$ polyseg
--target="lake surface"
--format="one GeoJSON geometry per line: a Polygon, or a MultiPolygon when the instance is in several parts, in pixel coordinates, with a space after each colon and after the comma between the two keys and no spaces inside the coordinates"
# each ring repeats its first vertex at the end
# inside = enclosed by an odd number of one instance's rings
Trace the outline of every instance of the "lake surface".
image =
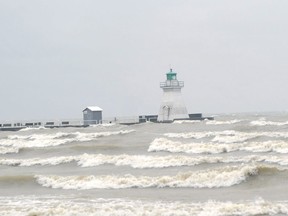
{"type": "Polygon", "coordinates": [[[129,126],[114,124],[108,124],[85,128],[37,129],[26,129],[16,132],[0,132],[0,215],[150,215],[288,215],[288,113],[271,113],[271,114],[227,115],[216,115],[214,121],[178,121],[171,124],[148,123],[129,126]]]}

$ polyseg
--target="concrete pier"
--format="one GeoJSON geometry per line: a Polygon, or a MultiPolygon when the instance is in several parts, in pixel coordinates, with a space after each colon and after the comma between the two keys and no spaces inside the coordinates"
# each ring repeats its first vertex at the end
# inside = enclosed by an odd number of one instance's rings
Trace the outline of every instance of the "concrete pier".
{"type": "MultiPolygon", "coordinates": [[[[83,127],[87,127],[90,125],[84,124],[83,120],[69,120],[65,119],[67,120],[35,121],[24,121],[10,122],[0,123],[0,131],[18,131],[25,128],[41,128],[39,127],[48,128],[60,128],[75,127],[79,128],[83,127]]],[[[160,123],[157,119],[158,119],[158,115],[139,115],[141,116],[123,117],[114,117],[103,119],[104,120],[98,122],[98,124],[112,124],[110,123],[117,124],[130,125],[143,123],[147,122],[160,123]]],[[[198,113],[194,114],[188,114],[189,118],[178,119],[174,119],[173,121],[165,122],[166,123],[170,123],[174,121],[175,120],[214,120],[214,118],[212,117],[203,117],[201,113],[198,113]]]]}
{"type": "Polygon", "coordinates": [[[0,131],[18,131],[25,128],[37,128],[41,127],[48,128],[52,128],[71,127],[84,127],[83,122],[83,121],[78,120],[66,121],[68,120],[63,121],[59,120],[52,120],[50,121],[21,121],[0,123],[0,131]]]}

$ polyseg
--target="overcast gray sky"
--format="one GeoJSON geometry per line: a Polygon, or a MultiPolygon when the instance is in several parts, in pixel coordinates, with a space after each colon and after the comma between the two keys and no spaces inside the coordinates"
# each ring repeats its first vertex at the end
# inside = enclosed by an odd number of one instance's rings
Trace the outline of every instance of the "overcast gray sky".
{"type": "Polygon", "coordinates": [[[48,119],[53,118],[81,118],[83,108],[89,105],[97,105],[104,109],[104,116],[128,116],[142,114],[158,114],[162,92],[158,83],[165,80],[165,75],[171,65],[178,74],[178,79],[184,81],[183,96],[189,112],[218,113],[265,111],[288,111],[287,93],[288,87],[288,0],[282,0],[137,0],[17,0],[0,0],[0,120],[48,119]]]}

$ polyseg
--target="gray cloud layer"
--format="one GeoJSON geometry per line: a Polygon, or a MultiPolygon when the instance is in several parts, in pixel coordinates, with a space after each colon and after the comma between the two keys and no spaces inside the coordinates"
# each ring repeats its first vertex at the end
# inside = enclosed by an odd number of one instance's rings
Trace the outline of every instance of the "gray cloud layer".
{"type": "Polygon", "coordinates": [[[262,111],[278,111],[287,110],[288,104],[287,96],[288,64],[288,27],[287,0],[245,0],[241,1],[221,0],[159,0],[155,1],[115,0],[100,1],[88,0],[83,1],[69,0],[14,0],[8,1],[0,0],[0,95],[1,99],[0,120],[10,120],[53,118],[80,118],[82,109],[88,105],[97,105],[103,108],[105,116],[128,116],[142,114],[157,114],[162,93],[158,83],[164,80],[170,64],[178,74],[179,80],[185,81],[183,93],[189,113],[197,112],[212,113],[262,111]]]}

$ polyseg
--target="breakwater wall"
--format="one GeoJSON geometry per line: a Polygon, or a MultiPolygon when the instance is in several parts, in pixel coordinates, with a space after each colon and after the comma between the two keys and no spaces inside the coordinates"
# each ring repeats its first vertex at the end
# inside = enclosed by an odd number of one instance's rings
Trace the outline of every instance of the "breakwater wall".
{"type": "MultiPolygon", "coordinates": [[[[17,131],[26,128],[36,128],[40,127],[51,128],[78,127],[85,127],[90,126],[89,121],[85,120],[85,125],[83,119],[65,119],[61,120],[57,119],[57,120],[45,120],[38,121],[40,120],[30,121],[10,121],[0,122],[0,131],[17,131]]],[[[157,115],[139,115],[141,116],[123,117],[112,117],[97,121],[95,120],[91,120],[91,125],[98,124],[112,124],[110,123],[128,125],[143,123],[148,122],[153,122],[157,123],[157,115]]],[[[214,120],[214,117],[203,117],[201,113],[197,113],[195,114],[189,114],[189,119],[175,119],[178,120],[214,120]]],[[[171,123],[171,121],[165,123],[171,123]]]]}
{"type": "MultiPolygon", "coordinates": [[[[64,120],[55,119],[53,120],[38,120],[30,121],[32,120],[16,121],[6,121],[0,122],[0,131],[17,131],[26,128],[36,128],[40,127],[49,128],[55,128],[74,127],[86,127],[90,125],[90,124],[87,124],[87,120],[85,120],[86,124],[84,124],[84,120],[82,119],[62,119],[64,120]]],[[[102,120],[98,121],[92,120],[91,124],[109,124],[113,123],[118,124],[134,124],[139,123],[139,119],[138,115],[133,117],[114,117],[106,118],[102,120]]]]}

